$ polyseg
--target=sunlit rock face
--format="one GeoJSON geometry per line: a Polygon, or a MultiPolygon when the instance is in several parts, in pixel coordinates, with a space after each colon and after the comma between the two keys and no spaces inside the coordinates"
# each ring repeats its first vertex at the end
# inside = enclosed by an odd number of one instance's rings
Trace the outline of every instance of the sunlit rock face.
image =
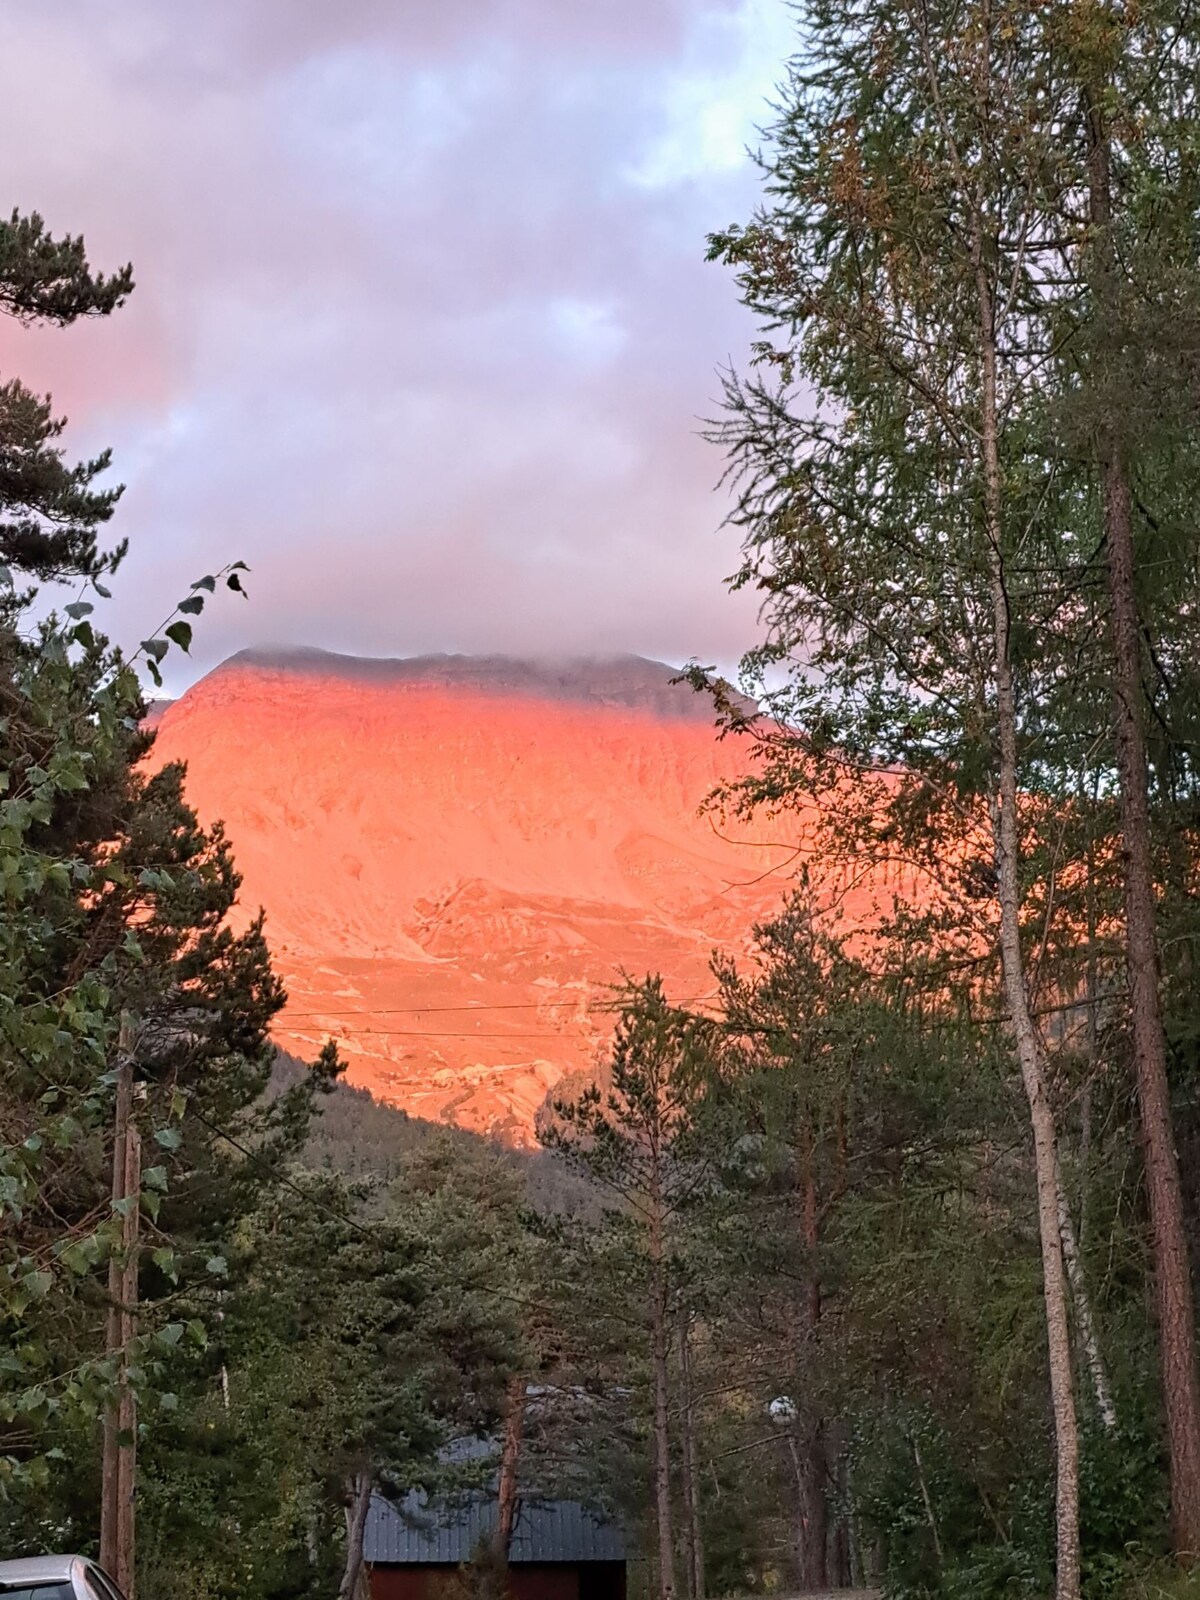
{"type": "Polygon", "coordinates": [[[661,973],[673,998],[697,998],[712,992],[712,951],[742,952],[753,922],[771,911],[789,884],[795,827],[721,822],[699,811],[707,794],[747,759],[741,741],[717,739],[708,702],[671,681],[671,668],[635,657],[550,662],[452,656],[369,662],[310,650],[238,654],[163,713],[153,760],[186,760],[189,798],[205,821],[224,819],[243,878],[241,917],[266,907],[268,936],[291,999],[276,1033],[283,1048],[310,1056],[329,1034],[340,1039],[353,1081],[409,1111],[528,1142],[538,1107],[563,1075],[592,1069],[612,1030],[605,1002],[621,974],[661,973]]]}

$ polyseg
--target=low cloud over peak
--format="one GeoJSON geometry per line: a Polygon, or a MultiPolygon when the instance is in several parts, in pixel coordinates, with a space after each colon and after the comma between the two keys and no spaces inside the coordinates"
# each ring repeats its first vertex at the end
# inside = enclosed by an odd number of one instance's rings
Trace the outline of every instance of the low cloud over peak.
{"type": "Polygon", "coordinates": [[[253,568],[250,607],[228,600],[198,630],[199,668],[264,635],[371,654],[453,651],[632,652],[730,661],[754,636],[753,602],[723,592],[737,552],[713,487],[722,463],[697,430],[714,406],[715,366],[744,352],[751,331],[724,273],[703,264],[704,235],[753,206],[756,175],[740,150],[762,120],[790,40],[784,0],[577,0],[350,0],[336,7],[305,0],[131,0],[116,11],[93,0],[66,0],[52,8],[10,8],[0,19],[0,88],[15,137],[0,148],[9,203],[41,210],[55,230],[83,231],[101,265],[134,259],[138,291],[113,322],[51,334],[0,328],[0,373],[20,372],[71,415],[73,448],[112,443],[128,493],[119,518],[134,547],[107,625],[122,640],[142,638],[195,576],[238,557],[253,568]]]}

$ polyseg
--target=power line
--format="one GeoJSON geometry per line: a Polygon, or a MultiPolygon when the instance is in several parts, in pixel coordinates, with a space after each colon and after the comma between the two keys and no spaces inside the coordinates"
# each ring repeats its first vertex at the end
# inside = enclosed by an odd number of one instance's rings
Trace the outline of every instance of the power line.
{"type": "MultiPolygon", "coordinates": [[[[274,1178],[312,1208],[332,1218],[362,1236],[378,1242],[379,1236],[378,1229],[370,1227],[298,1184],[274,1164],[269,1170],[274,1178]]],[[[187,1111],[212,1133],[226,1142],[248,1160],[260,1162],[269,1159],[268,1152],[250,1148],[213,1122],[195,1107],[191,1105],[187,1111]]],[[[546,1304],[524,1298],[498,1286],[484,1283],[475,1285],[475,1292],[518,1305],[524,1309],[547,1310],[546,1304]]],[[[617,1315],[614,1320],[630,1321],[617,1315]]]]}
{"type": "MultiPolygon", "coordinates": [[[[331,1016],[340,1017],[363,1015],[469,1013],[508,1010],[539,1010],[547,1004],[563,1004],[567,1002],[540,1001],[513,1003],[505,1002],[442,1006],[409,1006],[350,1008],[340,1011],[329,1008],[317,1011],[299,1012],[288,1009],[287,1015],[293,1018],[313,1019],[331,1016]]],[[[716,998],[714,994],[704,996],[680,998],[675,1004],[693,1004],[716,998]]],[[[617,1001],[605,1002],[605,1006],[615,1006],[617,1001]]]]}
{"type": "Polygon", "coordinates": [[[532,1039],[557,1039],[563,1036],[563,1030],[531,1032],[483,1032],[440,1030],[378,1029],[356,1029],[352,1029],[356,1037],[389,1037],[515,1040],[532,1039]]]}
{"type": "MultiPolygon", "coordinates": [[[[321,1211],[366,1237],[377,1238],[376,1232],[296,1183],[273,1163],[269,1169],[273,1177],[311,1206],[321,1211]]],[[[189,1106],[188,1112],[211,1132],[225,1141],[247,1159],[261,1163],[270,1158],[267,1152],[249,1148],[225,1130],[214,1123],[194,1106],[189,1106]]]]}
{"type": "MultiPolygon", "coordinates": [[[[519,1000],[515,1002],[497,1002],[492,1005],[484,1000],[476,1005],[379,1005],[355,1006],[354,1010],[338,1012],[339,1016],[384,1016],[400,1011],[409,1011],[416,1016],[423,1016],[426,1011],[504,1011],[536,1011],[542,1005],[547,1005],[543,1000],[519,1000]]],[[[290,1016],[330,1016],[330,1011],[293,1011],[290,1016]]]]}
{"type": "MultiPolygon", "coordinates": [[[[364,1006],[347,1011],[283,1011],[277,1024],[284,1029],[292,1022],[330,1022],[335,1026],[357,1016],[436,1016],[447,1013],[487,1013],[491,1011],[540,1011],[545,1002],[499,1002],[494,1005],[392,1006],[364,1006]]],[[[620,1005],[614,1000],[590,1008],[584,1016],[577,1014],[562,1019],[562,1026],[548,1029],[487,1032],[465,1029],[433,1029],[429,1027],[356,1027],[350,1024],[358,1038],[514,1038],[561,1038],[569,1028],[581,1026],[599,1011],[614,1013],[620,1005]]],[[[701,1005],[708,1000],[715,1000],[715,995],[686,995],[674,1005],[701,1005]]]]}
{"type": "Polygon", "coordinates": [[[538,1009],[547,1002],[526,1002],[522,1003],[483,1003],[467,1005],[435,1006],[406,1006],[353,1008],[339,1012],[327,1010],[304,1012],[289,1012],[291,1016],[312,1018],[333,1015],[347,1016],[358,1015],[409,1014],[462,1013],[494,1011],[538,1009]]]}

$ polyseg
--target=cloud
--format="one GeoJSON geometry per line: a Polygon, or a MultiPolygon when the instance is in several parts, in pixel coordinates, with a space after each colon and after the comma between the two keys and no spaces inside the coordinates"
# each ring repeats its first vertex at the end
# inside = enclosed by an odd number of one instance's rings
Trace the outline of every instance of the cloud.
{"type": "Polygon", "coordinates": [[[0,7],[0,93],[14,136],[0,143],[0,177],[12,203],[41,210],[55,228],[84,232],[100,264],[134,260],[138,291],[112,321],[52,334],[0,328],[0,366],[56,393],[78,451],[111,442],[127,489],[119,524],[134,546],[108,624],[118,638],[139,639],[199,574],[239,557],[254,569],[248,605],[229,597],[198,629],[197,668],[261,638],[361,651],[622,649],[730,660],[754,638],[752,606],[721,585],[737,556],[714,485],[722,463],[697,431],[714,404],[715,366],[744,352],[751,330],[724,273],[703,263],[704,234],[752,208],[757,178],[743,155],[789,47],[784,0],[351,0],[212,0],[203,8],[167,0],[61,0],[52,8],[0,7]]]}
{"type": "Polygon", "coordinates": [[[632,182],[653,190],[744,168],[748,148],[758,145],[760,128],[771,120],[771,108],[793,47],[794,22],[790,8],[776,0],[746,0],[735,9],[702,11],[687,38],[681,59],[661,74],[659,96],[663,124],[628,172],[632,182]]]}

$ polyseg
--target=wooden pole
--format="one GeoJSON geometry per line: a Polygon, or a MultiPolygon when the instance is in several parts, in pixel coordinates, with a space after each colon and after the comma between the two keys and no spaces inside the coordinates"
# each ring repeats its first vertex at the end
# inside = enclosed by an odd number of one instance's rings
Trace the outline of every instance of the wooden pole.
{"type": "Polygon", "coordinates": [[[134,1600],[135,1516],[137,1412],[136,1395],[128,1379],[129,1347],[136,1333],[141,1140],[133,1118],[133,1090],[132,1025],[124,1018],[119,1035],[111,1199],[120,1219],[120,1245],[110,1260],[106,1351],[118,1360],[117,1394],[106,1413],[104,1425],[101,1520],[101,1563],[128,1600],[134,1600]]]}
{"type": "Polygon", "coordinates": [[[702,1522],[700,1506],[700,1477],[692,1389],[690,1338],[690,1312],[681,1304],[678,1311],[680,1355],[680,1428],[682,1448],[682,1480],[687,1542],[687,1575],[690,1600],[706,1600],[702,1522]]]}

